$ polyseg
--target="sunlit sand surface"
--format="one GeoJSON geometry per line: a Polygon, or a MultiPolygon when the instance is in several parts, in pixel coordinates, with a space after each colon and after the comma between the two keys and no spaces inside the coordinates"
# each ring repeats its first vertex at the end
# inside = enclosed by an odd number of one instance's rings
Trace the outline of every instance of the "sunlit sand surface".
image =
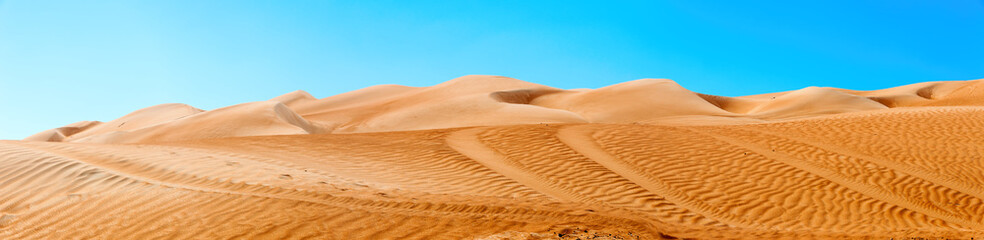
{"type": "Polygon", "coordinates": [[[183,104],[164,104],[146,108],[109,122],[80,122],[36,134],[21,141],[0,141],[0,239],[543,239],[780,238],[967,238],[984,236],[984,98],[984,80],[929,82],[873,91],[810,87],[794,91],[739,97],[721,97],[692,92],[669,80],[643,79],[597,89],[564,90],[504,77],[466,76],[431,87],[377,86],[320,99],[300,90],[273,99],[205,111],[183,104]]]}

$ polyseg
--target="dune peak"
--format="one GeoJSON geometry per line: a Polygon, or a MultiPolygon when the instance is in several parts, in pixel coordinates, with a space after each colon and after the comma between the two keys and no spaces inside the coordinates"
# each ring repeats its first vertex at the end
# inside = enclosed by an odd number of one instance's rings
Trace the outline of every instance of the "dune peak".
{"type": "Polygon", "coordinates": [[[476,90],[510,90],[524,88],[550,88],[550,87],[525,81],[509,77],[489,75],[466,75],[439,84],[432,87],[434,89],[442,89],[463,91],[476,90]]]}
{"type": "Polygon", "coordinates": [[[317,99],[309,93],[303,90],[296,90],[270,99],[270,101],[274,101],[287,102],[292,101],[296,99],[308,99],[310,100],[317,99]]]}

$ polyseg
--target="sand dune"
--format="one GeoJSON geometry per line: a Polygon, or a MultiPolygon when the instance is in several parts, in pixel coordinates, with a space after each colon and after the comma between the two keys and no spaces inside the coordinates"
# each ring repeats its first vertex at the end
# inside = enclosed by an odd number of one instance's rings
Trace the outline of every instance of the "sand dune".
{"type": "MultiPolygon", "coordinates": [[[[555,90],[553,88],[505,77],[485,76],[464,76],[432,87],[409,89],[399,89],[397,94],[390,96],[369,96],[361,97],[361,101],[353,102],[324,111],[302,111],[298,112],[306,119],[332,127],[334,133],[374,132],[447,128],[471,126],[504,125],[527,123],[544,123],[586,122],[583,118],[573,113],[561,110],[504,102],[492,95],[498,91],[533,89],[555,90]]],[[[375,91],[359,91],[367,95],[379,94],[375,91]]]]}
{"type": "Polygon", "coordinates": [[[75,134],[101,124],[103,122],[95,121],[81,121],[61,127],[44,131],[37,133],[22,140],[27,141],[38,141],[59,142],[64,141],[67,136],[71,136],[75,134]]]}
{"type": "Polygon", "coordinates": [[[576,113],[594,123],[624,123],[651,120],[657,118],[674,116],[691,115],[729,116],[734,115],[708,102],[695,93],[684,88],[671,80],[661,79],[643,79],[610,86],[594,90],[561,93],[548,95],[535,99],[532,104],[549,108],[562,109],[576,113]]]}
{"type": "Polygon", "coordinates": [[[300,90],[273,99],[205,111],[178,104],[157,105],[108,122],[81,122],[39,133],[21,141],[0,141],[0,239],[464,239],[526,239],[817,238],[821,239],[956,238],[984,238],[984,115],[982,81],[927,82],[874,91],[860,91],[820,87],[751,96],[727,97],[695,93],[670,80],[644,79],[596,89],[564,90],[503,77],[468,76],[430,87],[378,86],[320,99],[300,90]]]}
{"type": "Polygon", "coordinates": [[[66,141],[73,141],[101,135],[111,134],[122,131],[129,131],[157,125],[203,112],[202,110],[183,104],[171,103],[173,104],[162,104],[138,110],[134,112],[117,119],[96,125],[83,131],[67,136],[66,141]]]}
{"type": "Polygon", "coordinates": [[[271,101],[264,101],[241,104],[200,113],[142,128],[126,131],[116,131],[100,135],[94,135],[75,140],[74,142],[105,143],[130,143],[164,141],[175,141],[192,139],[244,136],[299,134],[319,133],[323,131],[320,127],[312,124],[298,115],[281,102],[271,101]]]}
{"type": "Polygon", "coordinates": [[[309,93],[302,90],[298,90],[293,92],[289,93],[270,99],[269,101],[274,101],[282,103],[286,106],[290,107],[298,105],[308,104],[309,103],[318,100],[309,93]]]}
{"type": "Polygon", "coordinates": [[[865,97],[845,93],[830,89],[815,87],[809,87],[802,89],[793,91],[774,97],[767,101],[764,101],[748,111],[747,114],[765,119],[784,119],[842,113],[848,112],[861,111],[884,109],[888,107],[878,102],[865,97]]]}
{"type": "MultiPolygon", "coordinates": [[[[207,118],[208,124],[225,126],[222,131],[210,126],[206,129],[185,128],[199,123],[170,123],[178,119],[207,112],[182,104],[164,104],[139,110],[118,119],[84,129],[68,126],[39,133],[23,140],[37,141],[123,143],[188,140],[202,138],[287,134],[384,132],[480,126],[555,123],[636,123],[674,125],[709,125],[762,123],[890,108],[934,106],[984,106],[984,90],[977,89],[984,84],[981,80],[967,81],[927,82],[874,91],[858,91],[832,88],[810,87],[794,91],[737,97],[716,96],[692,92],[668,79],[643,79],[596,89],[564,90],[505,77],[469,75],[430,87],[412,87],[396,85],[381,85],[319,99],[299,90],[268,100],[281,103],[288,108],[269,112],[283,112],[283,114],[263,114],[267,120],[253,119],[247,124],[234,117],[207,118]],[[265,130],[262,123],[280,121],[285,124],[272,124],[265,130]]],[[[238,112],[248,115],[245,110],[212,110],[234,115],[238,112]]]]}

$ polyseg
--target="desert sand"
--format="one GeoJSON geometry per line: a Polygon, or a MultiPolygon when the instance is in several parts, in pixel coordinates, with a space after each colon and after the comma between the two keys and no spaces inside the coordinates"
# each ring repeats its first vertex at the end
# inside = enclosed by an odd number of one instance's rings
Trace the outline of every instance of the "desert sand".
{"type": "Polygon", "coordinates": [[[164,104],[146,108],[107,122],[83,121],[42,132],[18,141],[0,141],[0,239],[587,239],[758,238],[815,239],[984,238],[984,80],[927,82],[874,91],[860,91],[823,87],[740,97],[724,97],[691,92],[670,79],[642,79],[596,89],[565,90],[505,77],[474,75],[427,87],[381,85],[319,99],[301,90],[264,101],[247,103],[206,111],[183,104],[164,104]]]}

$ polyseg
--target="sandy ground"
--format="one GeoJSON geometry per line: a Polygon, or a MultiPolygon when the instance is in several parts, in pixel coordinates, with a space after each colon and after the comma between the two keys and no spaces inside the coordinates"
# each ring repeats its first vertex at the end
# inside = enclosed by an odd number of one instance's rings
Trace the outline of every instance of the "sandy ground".
{"type": "Polygon", "coordinates": [[[812,87],[794,91],[739,97],[720,97],[691,92],[669,80],[644,79],[597,89],[563,90],[503,77],[468,76],[430,87],[378,86],[320,99],[300,90],[268,100],[206,111],[182,104],[164,104],[143,109],[109,122],[84,121],[39,133],[21,141],[0,141],[0,239],[658,239],[691,238],[884,239],[929,238],[969,239],[984,237],[984,106],[984,84],[981,80],[920,83],[872,92],[812,87]]]}

